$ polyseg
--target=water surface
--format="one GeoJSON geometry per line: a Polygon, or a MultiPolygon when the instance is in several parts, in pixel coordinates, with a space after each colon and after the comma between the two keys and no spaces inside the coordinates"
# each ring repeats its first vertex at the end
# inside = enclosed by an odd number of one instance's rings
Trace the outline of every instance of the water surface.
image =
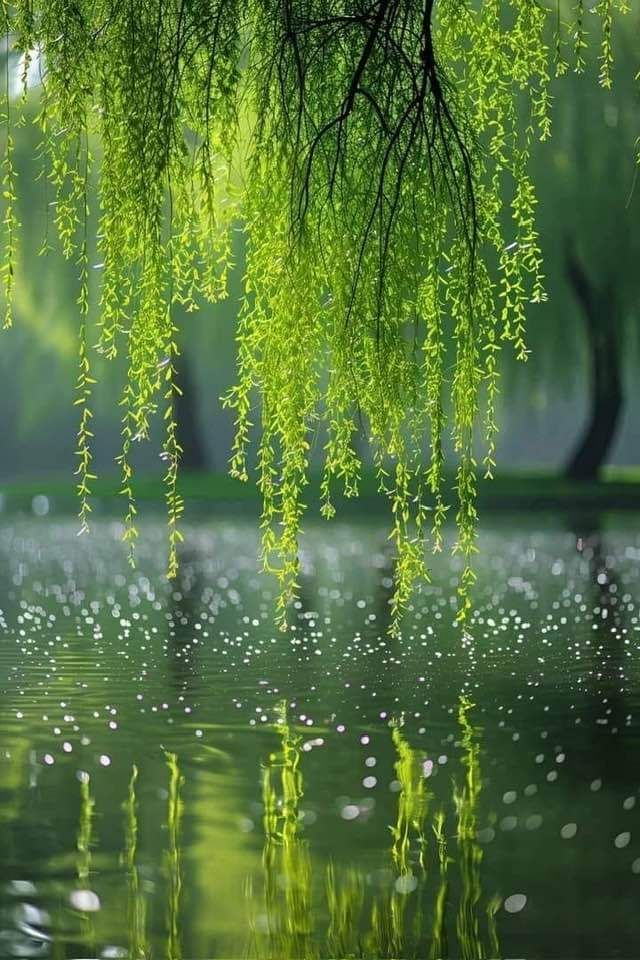
{"type": "Polygon", "coordinates": [[[0,957],[255,958],[393,957],[636,958],[640,955],[640,766],[638,759],[640,711],[639,593],[640,526],[623,520],[513,517],[488,525],[482,537],[475,612],[465,631],[454,625],[455,562],[446,556],[435,563],[433,582],[417,597],[398,639],[387,634],[392,569],[384,526],[374,521],[309,528],[304,543],[302,597],[286,634],[272,628],[273,583],[257,575],[255,522],[205,517],[188,529],[178,582],[164,582],[165,533],[162,521],[149,520],[141,532],[137,569],[128,569],[117,522],[98,518],[90,537],[77,538],[75,521],[60,516],[3,516],[0,534],[0,957]]]}

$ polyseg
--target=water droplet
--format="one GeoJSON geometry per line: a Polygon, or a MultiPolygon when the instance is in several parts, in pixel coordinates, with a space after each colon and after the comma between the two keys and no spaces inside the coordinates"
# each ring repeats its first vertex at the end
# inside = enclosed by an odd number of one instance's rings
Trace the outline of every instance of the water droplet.
{"type": "Polygon", "coordinates": [[[76,909],[83,912],[95,912],[100,910],[100,900],[97,894],[90,890],[74,890],[69,896],[69,900],[72,906],[76,909]]]}
{"type": "Polygon", "coordinates": [[[504,907],[505,911],[511,913],[517,913],[524,909],[527,902],[527,897],[523,894],[512,894],[504,900],[504,907]]]}
{"type": "Polygon", "coordinates": [[[397,892],[405,895],[411,893],[417,888],[418,882],[415,876],[411,874],[406,874],[397,878],[395,882],[395,888],[397,892]]]}
{"type": "Polygon", "coordinates": [[[39,494],[32,498],[32,511],[35,516],[43,517],[47,515],[49,512],[50,507],[49,500],[45,495],[39,494]]]}

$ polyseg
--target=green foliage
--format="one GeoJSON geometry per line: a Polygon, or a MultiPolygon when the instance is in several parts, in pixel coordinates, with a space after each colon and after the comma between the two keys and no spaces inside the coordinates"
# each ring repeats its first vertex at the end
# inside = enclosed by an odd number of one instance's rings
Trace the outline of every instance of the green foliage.
{"type": "MultiPolygon", "coordinates": [[[[176,303],[193,310],[202,298],[214,302],[225,294],[231,263],[231,233],[240,224],[246,241],[246,273],[238,323],[238,383],[224,399],[238,419],[230,471],[244,481],[250,475],[248,448],[255,428],[259,432],[257,470],[263,501],[263,564],[281,580],[280,619],[298,586],[298,544],[313,441],[324,445],[323,514],[331,517],[336,482],[349,497],[357,494],[361,466],[353,436],[363,422],[371,445],[380,486],[390,497],[397,574],[393,610],[396,623],[416,583],[428,577],[424,548],[441,549],[445,503],[442,434],[451,430],[457,458],[457,550],[462,556],[460,616],[468,609],[475,545],[478,424],[484,425],[482,467],[489,477],[495,464],[500,349],[506,341],[525,360],[525,306],[545,299],[530,162],[533,142],[551,134],[549,76],[582,69],[585,45],[600,22],[600,84],[610,86],[615,13],[626,10],[625,0],[601,0],[592,13],[583,2],[546,6],[527,0],[341,0],[130,0],[21,0],[2,4],[1,28],[20,57],[24,87],[36,62],[41,68],[41,176],[53,186],[54,218],[65,257],[78,259],[80,332],[78,467],[81,524],[87,528],[91,482],[91,353],[128,356],[128,376],[122,392],[122,491],[128,502],[125,536],[132,550],[137,536],[131,445],[148,437],[154,414],[163,418],[170,539],[169,576],[176,573],[182,501],[176,486],[180,451],[175,422],[176,303]],[[92,203],[100,209],[97,242],[101,278],[99,329],[89,329],[87,217],[92,203]],[[94,197],[89,146],[96,138],[102,158],[94,197]],[[444,414],[446,393],[451,393],[450,424],[444,414]],[[520,123],[521,100],[525,99],[527,120],[520,123]]],[[[10,324],[16,236],[15,192],[10,71],[7,65],[3,186],[5,196],[3,281],[10,324]]]]}

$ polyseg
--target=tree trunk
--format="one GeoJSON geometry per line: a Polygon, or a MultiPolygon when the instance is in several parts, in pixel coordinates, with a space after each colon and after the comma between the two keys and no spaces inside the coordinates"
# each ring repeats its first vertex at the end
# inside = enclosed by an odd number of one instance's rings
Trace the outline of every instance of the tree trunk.
{"type": "Polygon", "coordinates": [[[571,248],[568,248],[566,260],[567,275],[584,317],[591,362],[590,382],[591,396],[591,409],[586,427],[566,467],[566,476],[574,480],[584,481],[595,480],[614,440],[624,402],[622,383],[619,332],[615,314],[613,285],[609,284],[602,292],[595,288],[582,264],[571,248]]]}
{"type": "Polygon", "coordinates": [[[200,430],[195,393],[188,363],[182,351],[176,362],[176,380],[181,393],[177,395],[175,403],[175,411],[178,441],[182,449],[181,464],[187,471],[205,471],[208,465],[206,452],[200,430]]]}

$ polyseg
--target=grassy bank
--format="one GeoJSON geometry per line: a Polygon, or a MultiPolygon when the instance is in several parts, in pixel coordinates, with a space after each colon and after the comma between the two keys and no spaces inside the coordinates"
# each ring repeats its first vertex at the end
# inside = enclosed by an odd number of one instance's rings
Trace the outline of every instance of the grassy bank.
{"type": "MultiPolygon", "coordinates": [[[[570,510],[574,509],[625,510],[640,509],[640,469],[608,470],[598,482],[577,483],[550,473],[500,473],[492,480],[479,480],[478,503],[480,510],[570,510]]],[[[254,483],[242,483],[224,474],[212,473],[184,473],[180,481],[181,492],[187,502],[198,502],[231,511],[235,509],[257,511],[259,507],[259,494],[254,483]]],[[[33,480],[0,484],[0,494],[6,509],[30,509],[34,497],[43,495],[55,503],[57,509],[74,509],[75,487],[72,477],[33,480]]],[[[359,499],[346,500],[336,492],[336,506],[344,512],[370,512],[388,509],[386,498],[377,491],[375,475],[366,472],[362,479],[359,499]]],[[[164,489],[161,477],[143,476],[136,480],[135,489],[139,501],[161,503],[164,498],[164,489]]],[[[118,478],[99,478],[94,485],[95,499],[107,506],[111,502],[115,507],[118,500],[118,478]]],[[[306,502],[317,502],[318,478],[313,478],[306,492],[306,502]]],[[[454,479],[450,477],[449,486],[453,489],[454,479]]]]}

